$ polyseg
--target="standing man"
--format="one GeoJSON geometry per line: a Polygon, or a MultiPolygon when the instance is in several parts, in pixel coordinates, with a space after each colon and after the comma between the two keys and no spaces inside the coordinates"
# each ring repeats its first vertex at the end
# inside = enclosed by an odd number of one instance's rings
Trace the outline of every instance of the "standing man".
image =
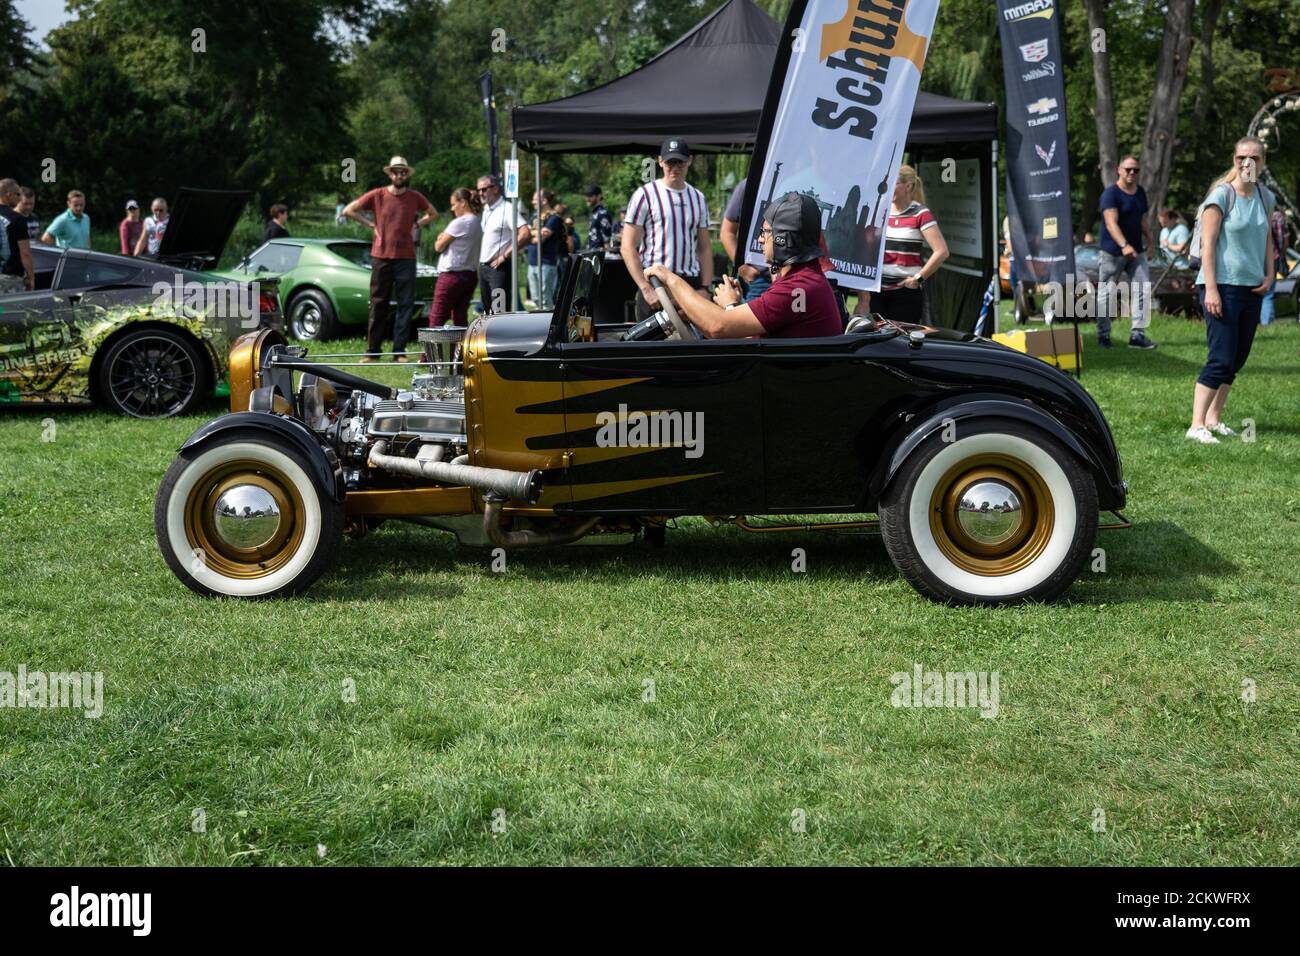
{"type": "Polygon", "coordinates": [[[157,257],[169,223],[168,201],[161,197],[157,197],[152,201],[151,206],[152,215],[145,219],[135,250],[136,257],[147,255],[152,258],[157,257]]]}
{"type": "Polygon", "coordinates": [[[131,198],[125,205],[125,217],[119,224],[119,231],[120,251],[123,256],[134,256],[143,232],[143,223],[138,202],[131,198]]]}
{"type": "Polygon", "coordinates": [[[42,232],[37,218],[34,214],[34,210],[36,198],[35,191],[30,187],[20,187],[21,198],[16,208],[19,213],[26,219],[29,239],[34,242],[38,239],[42,232]]]}
{"type": "Polygon", "coordinates": [[[269,208],[269,218],[264,228],[264,241],[280,238],[289,238],[290,234],[287,228],[288,210],[287,205],[280,203],[276,203],[269,208]]]}
{"type": "Polygon", "coordinates": [[[662,178],[639,187],[630,197],[620,245],[621,255],[639,291],[636,300],[637,321],[642,321],[658,310],[658,296],[643,270],[654,265],[661,265],[684,280],[691,288],[704,291],[706,297],[713,278],[712,247],[708,206],[702,192],[686,183],[686,174],[692,160],[688,145],[680,139],[670,138],[661,144],[658,162],[663,174],[662,178]]]}
{"type": "Polygon", "coordinates": [[[583,194],[590,212],[589,229],[585,250],[602,250],[609,246],[612,240],[613,227],[610,215],[603,202],[603,194],[599,184],[591,183],[586,186],[583,194]]]}
{"type": "Polygon", "coordinates": [[[566,242],[566,233],[563,221],[553,210],[554,194],[547,190],[533,193],[534,221],[537,231],[530,238],[527,254],[528,266],[528,291],[531,299],[537,307],[547,311],[553,307],[562,245],[566,242]]]}
{"type": "Polygon", "coordinates": [[[724,211],[720,231],[720,239],[729,259],[734,263],[739,263],[736,274],[744,285],[745,291],[743,301],[752,301],[764,293],[771,285],[770,272],[765,268],[761,268],[744,262],[739,239],[740,217],[743,213],[743,205],[747,178],[742,178],[736,185],[724,211]],[[742,257],[738,260],[738,250],[742,257]]]}
{"type": "Polygon", "coordinates": [[[90,249],[90,218],[85,212],[85,196],[80,190],[71,190],[67,197],[67,209],[52,221],[41,237],[41,242],[50,245],[56,244],[60,248],[90,249]]]}
{"type": "Polygon", "coordinates": [[[519,247],[528,241],[531,231],[527,224],[520,224],[517,230],[512,227],[512,206],[502,195],[499,178],[486,174],[477,180],[477,190],[484,207],[481,216],[482,238],[478,267],[480,295],[484,312],[508,311],[511,306],[511,256],[516,254],[519,247]]]}
{"type": "Polygon", "coordinates": [[[1103,192],[1100,203],[1103,217],[1103,228],[1099,243],[1100,249],[1097,329],[1099,347],[1111,348],[1111,310],[1114,297],[1114,286],[1117,281],[1131,283],[1129,299],[1131,318],[1130,347],[1149,350],[1158,346],[1144,334],[1150,322],[1149,299],[1150,275],[1145,251],[1152,243],[1150,226],[1146,216],[1149,207],[1145,192],[1138,182],[1139,160],[1131,154],[1122,158],[1118,166],[1118,181],[1103,192]]]}
{"type": "Polygon", "coordinates": [[[0,280],[0,294],[34,290],[35,285],[34,270],[26,221],[15,208],[21,199],[21,191],[17,182],[11,178],[0,179],[0,233],[0,280]]]}
{"type": "Polygon", "coordinates": [[[368,355],[361,359],[362,363],[375,361],[380,353],[387,330],[390,299],[396,297],[397,311],[393,324],[395,361],[401,364],[410,360],[404,355],[410,336],[410,318],[414,303],[416,254],[411,225],[417,218],[421,226],[428,225],[439,213],[420,192],[407,188],[412,169],[402,156],[394,156],[384,170],[390,179],[390,185],[371,190],[345,207],[343,215],[371,229],[374,234],[371,252],[372,265],[367,342],[368,355]],[[373,221],[362,214],[363,210],[373,215],[373,221]]]}

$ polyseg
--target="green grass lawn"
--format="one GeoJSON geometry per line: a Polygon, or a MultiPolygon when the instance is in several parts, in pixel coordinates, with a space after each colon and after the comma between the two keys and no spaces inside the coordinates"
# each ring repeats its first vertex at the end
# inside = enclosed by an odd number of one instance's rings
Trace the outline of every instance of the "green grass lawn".
{"type": "Polygon", "coordinates": [[[489,555],[458,550],[449,535],[392,522],[361,541],[344,540],[339,563],[302,599],[254,603],[197,598],[170,575],[153,541],[153,495],[181,440],[220,408],[183,420],[138,423],[97,412],[0,412],[0,540],[3,544],[1,669],[103,671],[104,713],[94,720],[66,710],[0,709],[0,859],[17,864],[368,864],[385,863],[874,864],[1300,864],[1300,624],[1300,393],[1295,386],[1300,327],[1289,321],[1263,331],[1228,409],[1233,426],[1253,418],[1256,440],[1205,447],[1184,440],[1193,379],[1205,355],[1203,325],[1162,318],[1152,328],[1158,352],[1088,350],[1084,381],[1111,419],[1131,486],[1129,531],[1101,532],[1105,572],[1087,571],[1059,605],[997,610],[952,609],[922,600],[896,575],[877,536],[751,535],[685,521],[660,551],[629,545],[511,553],[505,573],[492,573],[489,555]],[[892,707],[893,672],[926,670],[999,672],[1000,712],[892,707]],[[790,570],[794,547],[807,549],[807,572],[790,570]],[[1252,681],[1258,698],[1243,702],[1243,681],[1252,681]]]}

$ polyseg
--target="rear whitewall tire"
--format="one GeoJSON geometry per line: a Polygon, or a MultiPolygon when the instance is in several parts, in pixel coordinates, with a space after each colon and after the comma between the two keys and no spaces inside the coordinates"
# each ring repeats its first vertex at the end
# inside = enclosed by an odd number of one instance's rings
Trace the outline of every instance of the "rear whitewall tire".
{"type": "Polygon", "coordinates": [[[887,550],[902,574],[921,593],[936,600],[962,604],[996,604],[1051,600],[1064,592],[1075,579],[1094,546],[1098,520],[1096,488],[1092,478],[1073,454],[1046,433],[1016,422],[989,420],[959,423],[957,440],[945,443],[939,433],[924,441],[907,459],[881,504],[880,517],[887,550]],[[944,536],[942,516],[935,514],[935,500],[948,500],[950,489],[958,485],[964,464],[991,461],[1011,462],[1010,473],[1024,477],[1024,487],[1035,502],[1035,514],[1043,514],[1041,533],[1032,532],[1021,551],[1007,553],[1007,572],[972,570],[994,562],[972,554],[960,565],[953,555],[961,551],[957,541],[944,536]]]}
{"type": "Polygon", "coordinates": [[[155,529],[160,549],[169,567],[185,585],[199,594],[251,598],[264,598],[299,593],[313,583],[332,562],[338,548],[343,524],[342,506],[313,480],[309,466],[296,451],[276,447],[264,440],[234,434],[195,453],[183,453],[173,463],[164,478],[155,503],[155,529]],[[255,477],[275,476],[270,483],[279,486],[294,505],[290,518],[295,529],[290,541],[266,573],[259,573],[252,562],[245,564],[245,577],[222,572],[219,548],[205,542],[195,529],[194,510],[209,496],[214,476],[245,473],[255,477]]]}

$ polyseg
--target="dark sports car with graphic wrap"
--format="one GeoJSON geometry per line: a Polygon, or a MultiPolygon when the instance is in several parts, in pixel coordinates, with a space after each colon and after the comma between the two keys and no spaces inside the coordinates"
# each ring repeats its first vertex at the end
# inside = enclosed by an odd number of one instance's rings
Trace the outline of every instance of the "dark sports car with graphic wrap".
{"type": "Polygon", "coordinates": [[[190,412],[206,397],[226,392],[229,347],[241,333],[261,327],[281,327],[275,283],[234,282],[198,270],[214,265],[248,197],[245,193],[181,190],[158,259],[128,257],[92,251],[33,245],[32,252],[37,287],[33,291],[0,295],[0,408],[9,403],[99,404],[120,413],[143,418],[160,418],[190,412]]]}
{"type": "Polygon", "coordinates": [[[372,382],[265,331],[241,337],[231,357],[231,414],[202,427],[185,442],[156,495],[155,524],[162,555],[181,581],[198,593],[258,597],[301,592],[331,564],[344,532],[360,536],[384,520],[411,519],[453,532],[466,544],[508,549],[564,545],[589,536],[637,533],[660,544],[673,517],[696,515],[761,532],[880,528],[889,554],[908,581],[926,596],[950,602],[984,604],[1053,599],[1068,588],[1093,550],[1101,511],[1122,509],[1127,491],[1113,437],[1095,402],[1073,379],[1040,361],[976,336],[873,319],[854,320],[841,335],[806,339],[699,340],[670,305],[637,327],[624,323],[626,279],[598,255],[574,256],[554,313],[512,313],[480,318],[467,329],[421,329],[427,359],[407,390],[372,382]]]}

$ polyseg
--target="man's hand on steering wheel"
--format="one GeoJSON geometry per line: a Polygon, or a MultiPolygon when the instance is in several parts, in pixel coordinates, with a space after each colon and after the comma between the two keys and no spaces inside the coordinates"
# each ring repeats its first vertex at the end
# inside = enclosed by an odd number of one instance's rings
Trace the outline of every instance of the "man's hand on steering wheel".
{"type": "Polygon", "coordinates": [[[662,287],[663,294],[659,296],[659,304],[672,325],[679,339],[684,340],[701,337],[701,333],[693,324],[681,316],[673,301],[671,283],[682,281],[666,267],[656,263],[645,270],[645,275],[652,284],[659,283],[662,287]]]}

